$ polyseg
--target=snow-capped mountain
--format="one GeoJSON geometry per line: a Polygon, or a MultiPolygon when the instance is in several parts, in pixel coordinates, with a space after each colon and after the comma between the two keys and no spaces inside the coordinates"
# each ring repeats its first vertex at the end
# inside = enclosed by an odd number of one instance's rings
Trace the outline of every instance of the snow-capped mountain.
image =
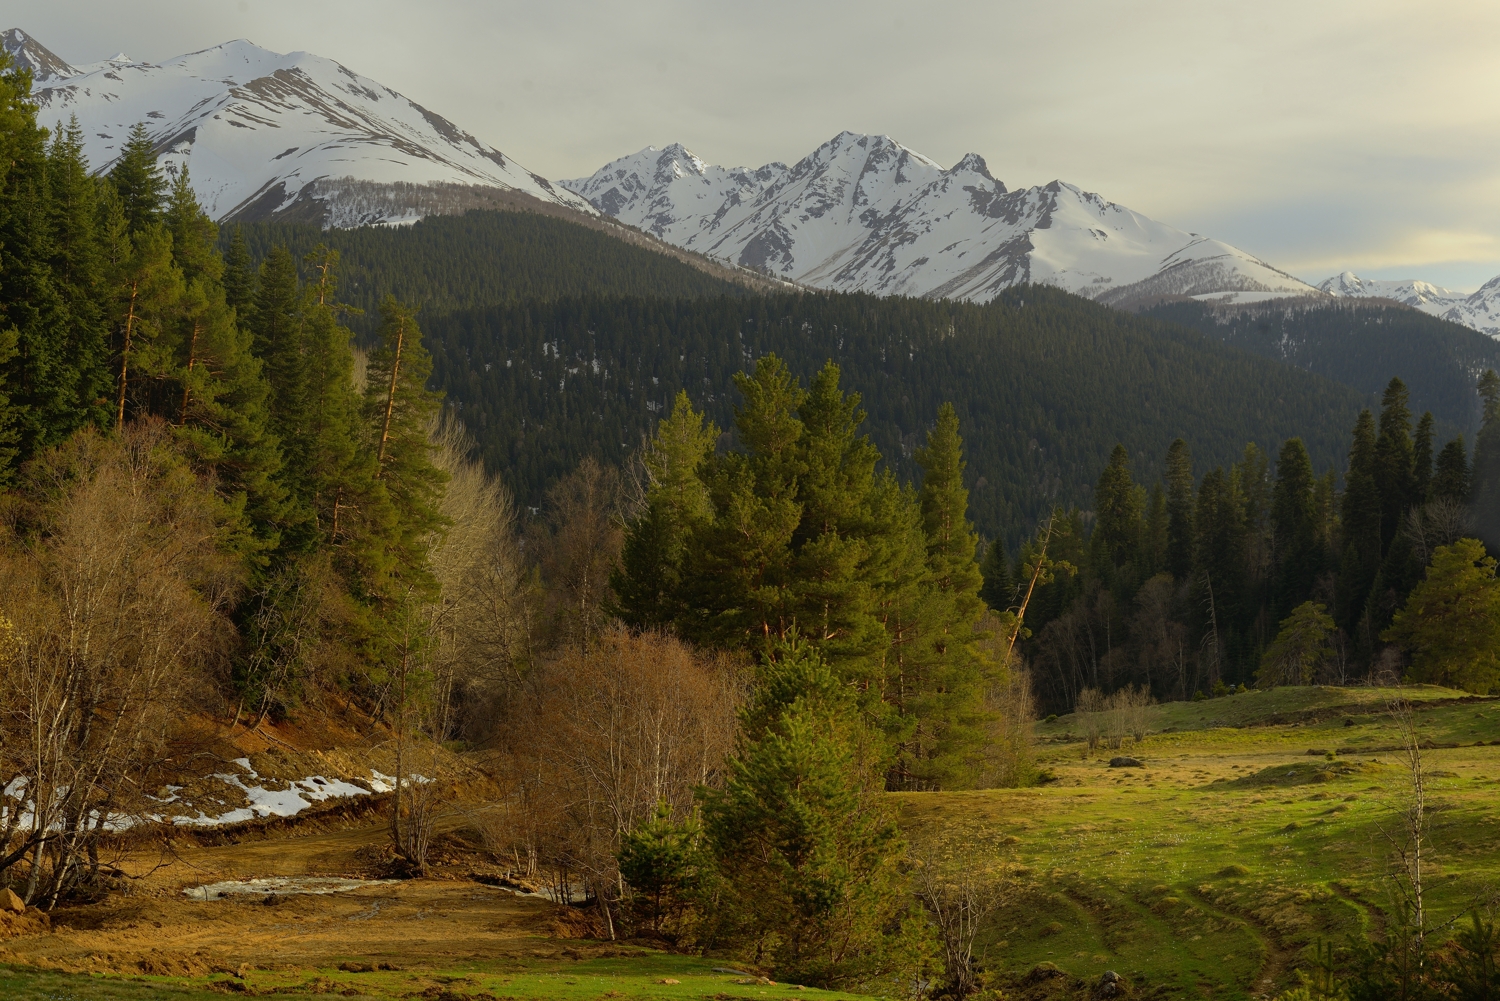
{"type": "Polygon", "coordinates": [[[1471,295],[1417,280],[1367,280],[1347,271],[1318,284],[1319,290],[1340,297],[1377,297],[1391,299],[1443,319],[1469,327],[1493,337],[1500,338],[1500,276],[1492,279],[1471,295]]]}
{"type": "Polygon", "coordinates": [[[333,225],[411,221],[424,215],[494,203],[516,193],[592,213],[585,203],[411,100],[333,61],[304,52],[278,54],[241,39],[155,64],[132,61],[123,55],[92,65],[72,67],[20,30],[0,34],[0,44],[34,74],[33,98],[40,107],[39,122],[50,127],[77,116],[92,169],[108,170],[135,123],[144,121],[169,171],[185,165],[202,204],[215,219],[260,218],[283,212],[333,225]]]}
{"type": "Polygon", "coordinates": [[[557,182],[604,213],[686,249],[816,287],[844,291],[987,300],[1005,288],[1023,282],[1046,283],[1113,304],[1177,296],[1240,301],[1321,294],[1294,277],[1232,246],[1173,228],[1062,182],[1012,191],[991,176],[982,157],[970,153],[949,169],[885,137],[843,132],[791,167],[775,162],[756,169],[711,166],[680,145],[648,148],[610,163],[590,177],[557,182]]]}

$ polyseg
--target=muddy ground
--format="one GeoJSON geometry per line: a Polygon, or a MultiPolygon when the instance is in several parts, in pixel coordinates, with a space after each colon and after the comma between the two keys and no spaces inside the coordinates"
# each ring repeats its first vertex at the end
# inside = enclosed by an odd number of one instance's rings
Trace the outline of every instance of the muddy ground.
{"type": "Polygon", "coordinates": [[[387,820],[377,813],[315,820],[266,831],[232,831],[217,845],[188,838],[134,852],[120,859],[126,891],[91,906],[58,907],[51,915],[51,928],[16,926],[8,938],[0,928],[0,961],[70,972],[141,973],[178,976],[246,969],[283,970],[335,966],[345,962],[383,964],[402,969],[432,968],[466,960],[531,959],[589,954],[600,949],[569,940],[583,931],[574,915],[542,898],[478,882],[495,875],[480,851],[469,851],[464,836],[466,813],[452,809],[443,819],[432,875],[327,895],[232,896],[204,901],[188,898],[183,889],[228,880],[273,876],[336,876],[368,878],[386,875],[387,820]]]}

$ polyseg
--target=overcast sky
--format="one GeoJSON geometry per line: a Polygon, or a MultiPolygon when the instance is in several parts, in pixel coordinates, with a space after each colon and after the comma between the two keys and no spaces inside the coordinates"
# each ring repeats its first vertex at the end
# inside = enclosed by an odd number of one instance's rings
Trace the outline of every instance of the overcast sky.
{"type": "Polygon", "coordinates": [[[1467,291],[1500,273],[1500,4],[1492,0],[1294,0],[1081,0],[906,2],[835,0],[639,0],[633,3],[344,0],[0,0],[0,27],[21,27],[70,63],[91,62],[122,52],[153,62],[241,37],[281,52],[303,49],[331,57],[438,112],[538,173],[554,178],[587,175],[609,160],[646,146],[682,142],[705,160],[731,166],[794,161],[843,129],[884,134],[948,166],[972,150],[1011,188],[1064,179],[1158,220],[1232,243],[1310,281],[1347,269],[1366,277],[1421,278],[1467,291]]]}

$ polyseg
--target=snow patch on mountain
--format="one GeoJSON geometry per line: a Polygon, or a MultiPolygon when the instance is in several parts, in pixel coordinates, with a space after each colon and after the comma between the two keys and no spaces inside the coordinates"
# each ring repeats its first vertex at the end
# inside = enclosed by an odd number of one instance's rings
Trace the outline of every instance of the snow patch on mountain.
{"type": "Polygon", "coordinates": [[[77,117],[91,168],[102,171],[110,168],[135,123],[145,123],[169,171],[187,167],[200,201],[214,219],[260,218],[280,213],[330,224],[409,222],[435,211],[459,211],[503,193],[517,193],[591,213],[592,208],[429,110],[334,61],[305,52],[278,54],[241,39],[154,64],[119,57],[89,66],[71,67],[18,29],[0,34],[0,44],[34,73],[33,98],[40,107],[39,122],[50,127],[77,117]]]}
{"type": "Polygon", "coordinates": [[[1466,326],[1496,338],[1500,338],[1500,276],[1492,279],[1471,295],[1418,280],[1376,280],[1362,279],[1353,273],[1346,271],[1320,283],[1318,289],[1334,296],[1364,298],[1372,297],[1387,298],[1446,320],[1466,326]]]}
{"type": "Polygon", "coordinates": [[[1234,247],[1172,228],[1064,182],[1012,191],[991,175],[982,156],[970,153],[949,169],[885,136],[842,132],[793,166],[772,162],[758,168],[725,168],[709,164],[682,146],[650,147],[607,164],[592,176],[558,182],[604,213],[682,247],[728,262],[820,288],[881,294],[988,300],[1011,285],[1035,281],[1115,304],[1168,296],[1231,299],[1318,295],[1314,288],[1234,247]]]}

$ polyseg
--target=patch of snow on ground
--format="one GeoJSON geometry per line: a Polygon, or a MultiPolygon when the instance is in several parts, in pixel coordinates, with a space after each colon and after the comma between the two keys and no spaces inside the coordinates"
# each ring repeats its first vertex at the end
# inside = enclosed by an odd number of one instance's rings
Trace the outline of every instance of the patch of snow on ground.
{"type": "MultiPolygon", "coordinates": [[[[395,780],[372,769],[372,778],[366,786],[318,775],[288,782],[286,789],[272,790],[260,784],[248,785],[241,775],[229,773],[215,773],[213,777],[244,792],[250,804],[221,814],[209,816],[200,809],[196,816],[178,815],[156,815],[152,819],[190,826],[215,826],[271,817],[293,817],[315,803],[338,798],[353,798],[392,791],[395,780]]],[[[240,758],[232,762],[246,771],[251,780],[261,778],[250,766],[248,758],[240,758]]],[[[411,781],[427,781],[418,776],[412,776],[411,781]]],[[[168,788],[174,800],[176,790],[168,788]]]]}
{"type": "Polygon", "coordinates": [[[205,901],[236,895],[261,895],[326,894],[347,892],[365,887],[391,884],[399,881],[393,879],[369,880],[329,877],[265,877],[247,880],[227,881],[196,887],[185,888],[182,892],[191,899],[205,901]]]}

